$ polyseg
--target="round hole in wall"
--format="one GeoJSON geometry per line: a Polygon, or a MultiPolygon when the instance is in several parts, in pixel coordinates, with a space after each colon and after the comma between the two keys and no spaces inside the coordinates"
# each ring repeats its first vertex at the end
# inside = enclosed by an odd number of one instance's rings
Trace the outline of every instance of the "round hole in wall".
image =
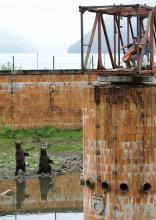
{"type": "Polygon", "coordinates": [[[141,190],[144,192],[149,192],[151,189],[151,184],[148,182],[146,182],[142,184],[142,186],[141,190]]]}
{"type": "Polygon", "coordinates": [[[95,188],[94,187],[94,181],[91,179],[87,179],[86,182],[86,186],[91,189],[95,188]]]}
{"type": "Polygon", "coordinates": [[[129,188],[127,183],[121,183],[119,187],[121,192],[128,192],[129,188]]]}
{"type": "Polygon", "coordinates": [[[109,191],[110,189],[110,185],[107,181],[103,181],[101,184],[101,186],[105,191],[109,191]]]}

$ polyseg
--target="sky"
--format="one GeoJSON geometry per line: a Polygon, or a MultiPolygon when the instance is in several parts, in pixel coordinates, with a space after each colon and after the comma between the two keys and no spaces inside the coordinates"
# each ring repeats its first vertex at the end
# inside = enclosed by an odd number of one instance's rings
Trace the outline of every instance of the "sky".
{"type": "MultiPolygon", "coordinates": [[[[39,52],[66,52],[69,46],[75,42],[80,39],[80,19],[79,6],[90,5],[97,5],[118,4],[123,4],[127,2],[127,0],[89,0],[0,0],[0,29],[4,28],[17,33],[24,37],[27,40],[36,47],[39,52]]],[[[89,31],[92,26],[94,17],[93,15],[85,15],[84,19],[85,23],[85,27],[84,32],[89,31]]],[[[130,1],[134,4],[134,0],[130,1]]]]}

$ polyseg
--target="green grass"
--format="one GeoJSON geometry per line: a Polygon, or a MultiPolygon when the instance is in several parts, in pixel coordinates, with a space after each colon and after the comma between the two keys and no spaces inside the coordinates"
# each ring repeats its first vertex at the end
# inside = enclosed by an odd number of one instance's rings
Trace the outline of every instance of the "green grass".
{"type": "Polygon", "coordinates": [[[82,129],[61,129],[55,128],[48,126],[44,126],[37,128],[19,129],[15,129],[11,127],[4,125],[0,131],[0,170],[6,170],[7,173],[12,172],[12,170],[15,166],[15,141],[19,139],[23,141],[23,149],[30,153],[30,157],[26,158],[26,160],[30,165],[31,167],[26,169],[36,169],[38,164],[40,151],[40,147],[42,143],[46,143],[48,147],[48,151],[56,164],[57,168],[61,162],[59,158],[55,155],[54,157],[53,153],[62,153],[73,152],[77,153],[82,152],[82,129]]]}

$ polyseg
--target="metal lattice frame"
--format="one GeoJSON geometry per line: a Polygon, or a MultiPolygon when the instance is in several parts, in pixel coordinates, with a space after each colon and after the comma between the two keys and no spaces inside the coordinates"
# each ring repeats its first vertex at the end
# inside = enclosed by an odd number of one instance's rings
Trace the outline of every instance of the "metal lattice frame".
{"type": "MultiPolygon", "coordinates": [[[[116,69],[120,67],[121,51],[121,46],[124,46],[123,38],[122,33],[120,27],[120,23],[121,17],[127,17],[127,44],[131,43],[130,42],[130,34],[132,39],[134,39],[134,28],[131,19],[136,16],[137,22],[137,68],[136,70],[137,74],[141,74],[141,70],[143,59],[144,54],[148,36],[150,36],[150,68],[145,72],[150,73],[154,73],[155,68],[154,61],[154,46],[156,45],[156,8],[151,7],[144,5],[140,5],[124,5],[102,6],[80,6],[79,8],[81,15],[81,66],[82,70],[85,70],[87,66],[88,60],[93,42],[94,37],[96,28],[97,26],[98,32],[98,57],[97,70],[106,70],[102,62],[101,33],[103,31],[111,62],[112,69],[116,69]],[[84,44],[83,21],[83,16],[86,11],[90,12],[95,13],[95,18],[92,30],[90,36],[89,44],[87,46],[87,50],[85,58],[84,55],[84,44]],[[112,33],[114,37],[114,51],[112,51],[107,31],[107,26],[104,19],[104,14],[108,15],[112,15],[114,20],[113,29],[112,33]],[[141,54],[139,56],[139,48],[140,44],[141,32],[145,32],[143,37],[141,54]],[[144,28],[143,20],[147,18],[147,24],[144,28]],[[117,54],[118,56],[118,64],[117,61],[117,54]],[[154,44],[155,41],[155,45],[154,44]]],[[[125,50],[123,47],[123,53],[125,54],[125,50]]]]}

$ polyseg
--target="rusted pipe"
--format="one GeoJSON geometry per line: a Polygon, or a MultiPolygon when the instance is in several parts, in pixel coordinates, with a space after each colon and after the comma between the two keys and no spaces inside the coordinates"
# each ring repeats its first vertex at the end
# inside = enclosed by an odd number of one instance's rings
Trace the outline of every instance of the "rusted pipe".
{"type": "Polygon", "coordinates": [[[101,184],[102,189],[107,192],[110,191],[110,187],[111,189],[109,182],[107,181],[103,181],[101,184]]]}
{"type": "Polygon", "coordinates": [[[94,181],[90,178],[86,180],[86,186],[91,189],[93,189],[95,184],[94,185],[94,181]]]}
{"type": "Polygon", "coordinates": [[[151,189],[151,184],[148,182],[144,182],[141,187],[141,191],[143,192],[147,192],[146,193],[150,191],[151,189]]]}
{"type": "Polygon", "coordinates": [[[128,192],[129,188],[127,183],[124,182],[120,184],[119,187],[121,192],[128,192]]]}

